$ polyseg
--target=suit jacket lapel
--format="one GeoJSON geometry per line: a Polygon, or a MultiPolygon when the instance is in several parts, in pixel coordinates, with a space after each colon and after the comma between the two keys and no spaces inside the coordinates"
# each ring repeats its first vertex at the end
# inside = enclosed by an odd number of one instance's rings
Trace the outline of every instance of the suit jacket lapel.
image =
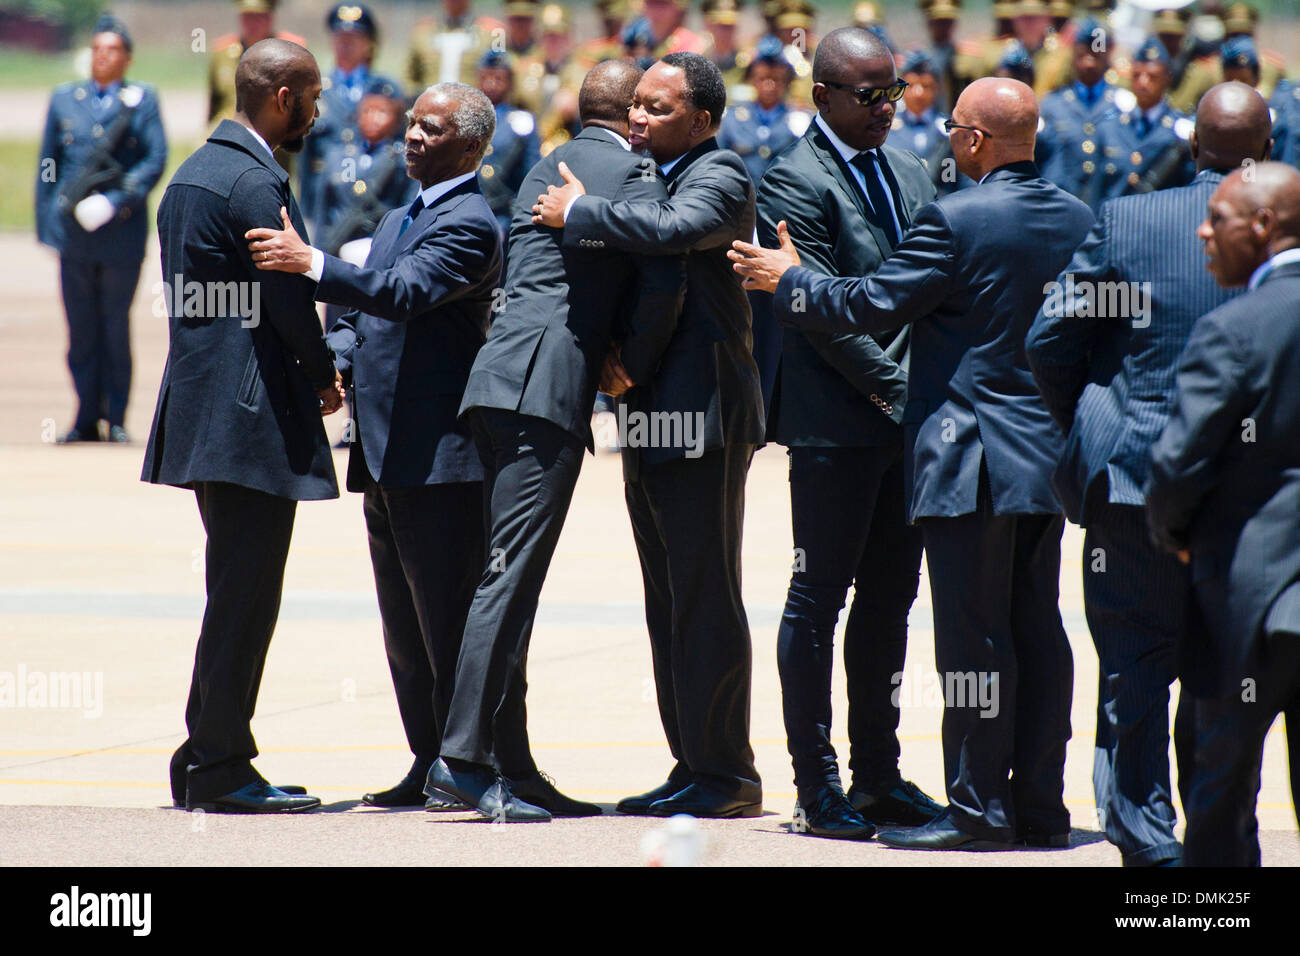
{"type": "Polygon", "coordinates": [[[891,194],[901,229],[900,236],[907,231],[911,223],[906,204],[904,203],[900,185],[889,158],[885,153],[883,144],[877,151],[891,194]]]}
{"type": "Polygon", "coordinates": [[[809,136],[820,161],[859,212],[876,242],[882,261],[890,256],[893,249],[878,219],[867,204],[866,198],[852,171],[829,140],[814,121],[810,128],[809,136]]]}
{"type": "Polygon", "coordinates": [[[416,242],[436,219],[440,210],[450,199],[470,193],[479,193],[477,175],[435,199],[430,205],[422,209],[416,218],[397,242],[397,246],[393,251],[393,259],[416,242]]]}

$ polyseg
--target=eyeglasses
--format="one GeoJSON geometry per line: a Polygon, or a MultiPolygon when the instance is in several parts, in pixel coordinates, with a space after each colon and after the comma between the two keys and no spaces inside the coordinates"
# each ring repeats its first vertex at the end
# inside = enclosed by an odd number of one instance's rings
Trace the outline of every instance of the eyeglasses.
{"type": "Polygon", "coordinates": [[[945,130],[949,135],[955,129],[964,129],[979,133],[985,136],[991,137],[991,134],[984,130],[977,127],[955,123],[952,119],[946,119],[943,124],[945,130]]]}
{"type": "Polygon", "coordinates": [[[886,100],[892,103],[900,100],[909,84],[904,80],[900,79],[890,86],[857,88],[849,85],[825,81],[821,81],[824,86],[850,92],[862,106],[873,107],[886,100]]]}

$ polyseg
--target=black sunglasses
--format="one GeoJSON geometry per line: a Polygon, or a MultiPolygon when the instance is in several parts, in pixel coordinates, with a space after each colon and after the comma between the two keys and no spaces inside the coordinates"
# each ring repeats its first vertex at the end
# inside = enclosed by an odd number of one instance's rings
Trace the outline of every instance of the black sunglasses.
{"type": "Polygon", "coordinates": [[[946,119],[943,124],[945,131],[949,134],[955,129],[964,129],[979,133],[985,136],[991,136],[991,134],[984,130],[977,127],[955,123],[952,119],[946,119]]]}
{"type": "Polygon", "coordinates": [[[882,87],[870,87],[858,88],[843,84],[826,81],[821,81],[824,86],[841,90],[848,92],[856,98],[859,104],[868,107],[874,107],[883,100],[887,100],[892,103],[901,99],[909,83],[900,79],[890,86],[882,87]]]}

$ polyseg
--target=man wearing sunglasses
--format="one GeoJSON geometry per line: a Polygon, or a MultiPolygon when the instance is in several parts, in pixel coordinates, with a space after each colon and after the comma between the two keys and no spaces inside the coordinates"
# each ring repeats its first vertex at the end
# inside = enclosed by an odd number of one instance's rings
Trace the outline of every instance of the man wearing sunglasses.
{"type": "Polygon", "coordinates": [[[1042,177],[1033,161],[1038,112],[1032,89],[1013,79],[983,78],[962,92],[948,126],[956,164],[980,185],[942,197],[918,210],[906,236],[876,273],[860,278],[831,278],[799,265],[801,254],[781,227],[779,251],[737,243],[731,256],[748,287],[773,291],[776,314],[785,324],[834,332],[880,332],[910,326],[913,338],[903,419],[909,519],[922,529],[933,601],[936,661],[945,693],[942,739],[949,809],[919,829],[881,831],[879,841],[893,847],[927,850],[998,849],[1017,841],[1038,846],[1068,846],[1069,815],[1062,798],[1073,675],[1072,656],[1058,608],[1062,514],[1050,480],[1064,443],[1034,383],[1025,355],[1025,336],[1044,295],[1094,222],[1089,208],[1042,177]]]}
{"type": "MultiPolygon", "coordinates": [[[[755,295],[757,329],[765,317],[777,336],[775,381],[766,438],[788,448],[794,548],[806,558],[793,571],[777,642],[785,724],[800,809],[794,831],[829,838],[867,839],[878,825],[923,825],[942,808],[899,774],[898,709],[891,700],[905,659],[908,614],[917,592],[922,545],[919,531],[906,524],[903,491],[903,416],[909,334],[905,328],[874,335],[782,330],[771,316],[771,297],[755,295]],[[836,623],[850,586],[857,584],[844,635],[844,664],[847,680],[850,789],[842,791],[837,755],[831,743],[831,691],[836,623]]],[[[890,51],[875,35],[858,27],[833,30],[819,44],[814,61],[812,97],[819,111],[803,138],[777,158],[761,182],[757,198],[759,240],[777,246],[777,222],[786,221],[807,267],[830,276],[869,276],[889,257],[916,210],[936,196],[924,163],[913,152],[885,145],[905,83],[899,81],[890,51]]]]}

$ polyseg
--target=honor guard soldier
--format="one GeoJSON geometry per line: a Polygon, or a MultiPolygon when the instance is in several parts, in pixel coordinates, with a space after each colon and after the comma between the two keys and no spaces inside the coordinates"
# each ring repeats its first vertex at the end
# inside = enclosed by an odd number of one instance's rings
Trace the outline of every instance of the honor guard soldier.
{"type": "Polygon", "coordinates": [[[334,70],[322,78],[322,93],[317,102],[318,117],[301,153],[299,189],[300,208],[310,227],[323,223],[327,216],[320,176],[326,167],[325,156],[335,144],[355,145],[357,111],[363,97],[374,93],[387,98],[401,98],[401,90],[396,80],[370,72],[378,41],[377,28],[372,12],[364,4],[340,3],[332,8],[326,19],[326,24],[331,33],[335,62],[334,70]]]}
{"type": "MultiPolygon", "coordinates": [[[[1238,37],[1247,37],[1259,44],[1256,35],[1259,17],[1258,9],[1242,1],[1230,5],[1223,13],[1225,42],[1238,37]]],[[[1268,101],[1279,83],[1286,76],[1286,64],[1282,55],[1270,49],[1258,49],[1260,77],[1257,88],[1261,95],[1268,101]]]]}
{"type": "Polygon", "coordinates": [[[1099,146],[1098,129],[1102,120],[1121,109],[1132,109],[1137,100],[1131,92],[1115,88],[1104,78],[1110,62],[1111,35],[1099,21],[1090,16],[1077,24],[1073,47],[1074,80],[1070,85],[1048,94],[1041,101],[1041,148],[1036,155],[1042,156],[1042,176],[1096,209],[1102,198],[1103,157],[1099,146]]]}
{"type": "Polygon", "coordinates": [[[1059,36],[1066,30],[1070,21],[1074,16],[1074,3],[1070,0],[1049,0],[1048,5],[1049,14],[1051,18],[1053,31],[1059,36]]]}
{"type": "Polygon", "coordinates": [[[274,16],[277,0],[236,0],[235,4],[239,17],[239,32],[221,36],[215,42],[209,66],[209,102],[208,119],[210,127],[215,127],[221,120],[234,118],[235,113],[235,76],[237,65],[245,50],[255,43],[273,36],[306,47],[306,40],[297,34],[274,30],[274,16]]]}
{"type": "Polygon", "coordinates": [[[891,146],[911,151],[928,163],[940,141],[947,138],[942,125],[945,118],[936,107],[939,85],[934,64],[925,51],[915,51],[907,55],[898,75],[907,83],[900,109],[896,110],[887,143],[891,146]]]}
{"type": "Polygon", "coordinates": [[[754,57],[745,73],[745,83],[754,90],[755,98],[751,101],[738,103],[726,110],[717,137],[719,147],[732,150],[742,158],[756,187],[776,155],[804,134],[813,118],[809,112],[787,105],[786,98],[790,83],[794,76],[794,68],[785,57],[779,40],[774,37],[764,37],[759,42],[754,57]]]}
{"type": "Polygon", "coordinates": [[[1193,113],[1204,93],[1223,80],[1220,56],[1221,47],[1224,39],[1223,21],[1217,16],[1201,14],[1190,17],[1188,24],[1184,53],[1186,64],[1170,96],[1171,105],[1176,109],[1189,114],[1193,113]]]}
{"type": "Polygon", "coordinates": [[[795,74],[788,93],[789,102],[803,109],[812,109],[812,64],[816,41],[813,31],[816,9],[810,0],[783,0],[783,5],[776,18],[776,34],[783,45],[785,58],[791,63],[795,74]]]}
{"type": "Polygon", "coordinates": [[[1269,106],[1275,117],[1275,138],[1273,160],[1286,163],[1300,169],[1300,85],[1284,79],[1279,82],[1269,106]],[[1282,127],[1284,135],[1278,136],[1276,126],[1282,127]]]}
{"type": "Polygon", "coordinates": [[[1036,84],[1033,91],[1041,99],[1047,94],[1066,85],[1070,80],[1071,54],[1070,48],[1051,28],[1052,19],[1046,0],[1018,0],[1013,25],[1017,37],[1034,59],[1036,84]]]}
{"type": "Polygon", "coordinates": [[[443,0],[443,17],[441,22],[432,17],[422,18],[413,26],[406,70],[407,86],[415,96],[429,86],[443,82],[459,82],[472,86],[476,83],[478,63],[484,53],[497,41],[498,48],[504,49],[505,29],[501,21],[486,16],[474,17],[470,10],[472,0],[443,0]]]}
{"type": "Polygon", "coordinates": [[[754,57],[753,52],[740,50],[736,41],[736,31],[742,0],[703,0],[701,10],[709,38],[708,56],[721,72],[728,88],[728,100],[737,96],[736,87],[743,82],[745,74],[754,57]]]}
{"type": "Polygon", "coordinates": [[[627,20],[629,4],[627,0],[596,0],[595,7],[600,19],[601,27],[601,36],[581,43],[575,55],[579,62],[587,70],[605,59],[620,59],[623,54],[622,32],[627,20]]]}
{"type": "Polygon", "coordinates": [[[926,28],[930,42],[925,52],[938,84],[935,108],[941,111],[949,110],[964,87],[980,76],[963,58],[959,57],[954,39],[955,25],[961,11],[961,0],[919,0],[919,7],[926,20],[926,28]]]}
{"type": "Polygon", "coordinates": [[[1171,79],[1176,83],[1181,77],[1181,69],[1185,68],[1186,62],[1180,64],[1179,60],[1184,51],[1184,43],[1187,33],[1187,22],[1190,17],[1190,6],[1177,9],[1169,8],[1160,9],[1155,12],[1149,25],[1150,32],[1159,39],[1169,55],[1171,62],[1171,79]]]}
{"type": "Polygon", "coordinates": [[[991,36],[976,41],[963,41],[958,44],[958,63],[969,73],[980,77],[992,75],[1009,45],[1017,41],[1013,23],[1017,6],[1016,0],[995,0],[991,5],[994,24],[991,36]]]}
{"type": "MultiPolygon", "coordinates": [[[[364,95],[357,107],[355,125],[347,128],[343,137],[330,141],[322,157],[322,169],[319,176],[321,217],[314,233],[322,238],[318,246],[329,255],[340,256],[340,250],[347,243],[372,236],[381,218],[392,208],[409,204],[417,190],[415,181],[408,178],[405,160],[405,101],[398,97],[376,92],[364,95]]],[[[331,329],[338,306],[328,306],[326,328],[331,329]]],[[[351,255],[345,258],[364,262],[364,256],[351,255]]]]}
{"type": "Polygon", "coordinates": [[[534,115],[513,105],[511,95],[516,73],[510,54],[490,50],[481,58],[477,86],[489,97],[496,115],[496,129],[478,173],[480,189],[500,224],[504,253],[517,192],[527,174],[540,159],[540,143],[534,115]]]}
{"type": "Polygon", "coordinates": [[[686,28],[685,21],[688,4],[687,0],[642,0],[642,13],[649,25],[651,32],[651,55],[655,60],[674,52],[688,52],[705,54],[707,50],[707,41],[705,37],[686,28]]]}
{"type": "Polygon", "coordinates": [[[1196,173],[1188,142],[1195,122],[1168,106],[1167,94],[1171,78],[1168,52],[1162,42],[1153,34],[1134,53],[1131,69],[1132,93],[1136,101],[1131,107],[1118,109],[1099,124],[1098,137],[1102,154],[1100,200],[1188,184],[1196,173]]]}
{"type": "Polygon", "coordinates": [[[546,74],[545,58],[539,39],[537,28],[540,0],[509,0],[505,6],[505,51],[510,54],[513,72],[513,86],[510,100],[513,105],[527,111],[535,117],[540,115],[545,104],[544,81],[546,74]]]}
{"type": "Polygon", "coordinates": [[[146,198],[163,173],[168,149],[154,88],[128,82],[125,75],[131,60],[132,40],[123,22],[106,15],[95,24],[91,45],[91,80],[60,85],[53,91],[46,122],[36,183],[37,240],[59,252],[62,297],[69,329],[68,363],[79,402],[74,425],[59,438],[60,443],[101,440],[99,421],[106,421],[108,441],[129,442],[124,423],[131,378],[129,309],[138,281],[148,233],[146,198]]]}
{"type": "Polygon", "coordinates": [[[575,59],[571,34],[571,20],[567,9],[558,3],[548,3],[541,10],[541,48],[543,56],[544,74],[542,80],[542,110],[539,114],[541,156],[546,156],[556,147],[569,140],[581,130],[578,114],[578,94],[587,70],[575,59]]]}

